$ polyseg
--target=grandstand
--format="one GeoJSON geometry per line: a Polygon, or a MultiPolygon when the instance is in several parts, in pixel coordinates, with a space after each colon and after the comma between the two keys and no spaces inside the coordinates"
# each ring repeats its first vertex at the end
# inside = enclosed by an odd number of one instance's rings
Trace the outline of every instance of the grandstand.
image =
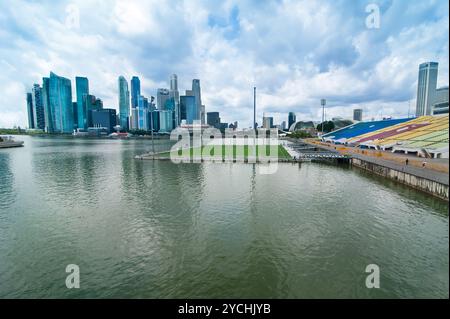
{"type": "Polygon", "coordinates": [[[353,130],[350,126],[339,131],[329,133],[323,136],[324,140],[342,144],[342,142],[349,145],[358,146],[362,148],[370,148],[387,151],[400,152],[407,154],[415,154],[422,157],[441,158],[449,158],[449,116],[447,114],[438,116],[425,116],[395,123],[389,122],[393,125],[385,125],[384,127],[369,131],[371,122],[366,122],[364,127],[353,130]],[[364,133],[351,136],[353,132],[360,132],[366,130],[364,133]]]}
{"type": "Polygon", "coordinates": [[[347,144],[348,140],[357,136],[365,134],[389,127],[401,123],[411,120],[407,118],[403,119],[395,119],[356,123],[323,135],[321,139],[327,142],[332,142],[336,144],[347,144]]]}

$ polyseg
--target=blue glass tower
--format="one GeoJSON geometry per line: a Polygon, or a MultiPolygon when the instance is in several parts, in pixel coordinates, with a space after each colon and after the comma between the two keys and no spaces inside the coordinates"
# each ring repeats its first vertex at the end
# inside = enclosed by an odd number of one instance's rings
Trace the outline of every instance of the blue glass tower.
{"type": "Polygon", "coordinates": [[[127,80],[122,76],[121,75],[118,79],[119,93],[119,113],[120,125],[123,130],[127,130],[129,129],[130,105],[130,93],[129,93],[127,80]]]}
{"type": "Polygon", "coordinates": [[[47,76],[43,78],[42,93],[42,99],[44,108],[45,122],[45,131],[50,133],[54,131],[53,127],[52,114],[49,97],[50,97],[49,89],[50,87],[50,80],[47,76]]]}
{"type": "Polygon", "coordinates": [[[182,119],[186,120],[186,124],[193,124],[193,120],[198,120],[197,114],[196,101],[195,96],[190,96],[186,95],[180,97],[180,99],[181,119],[182,119]]]}
{"type": "Polygon", "coordinates": [[[131,104],[132,108],[134,108],[138,107],[139,100],[140,94],[141,96],[140,82],[139,78],[137,76],[133,76],[131,80],[131,104]]]}
{"type": "Polygon", "coordinates": [[[31,129],[35,128],[34,121],[34,116],[32,96],[32,93],[28,93],[26,94],[27,100],[27,104],[28,122],[28,128],[31,129]]]}
{"type": "Polygon", "coordinates": [[[89,94],[89,86],[88,79],[85,77],[76,77],[76,82],[77,114],[73,115],[77,117],[78,128],[87,129],[87,112],[85,108],[83,108],[83,96],[89,94]]]}
{"type": "Polygon", "coordinates": [[[71,80],[61,77],[52,72],[51,71],[49,82],[49,102],[51,113],[51,119],[50,119],[53,132],[64,133],[69,133],[73,132],[74,126],[74,118],[72,100],[71,80]]]}

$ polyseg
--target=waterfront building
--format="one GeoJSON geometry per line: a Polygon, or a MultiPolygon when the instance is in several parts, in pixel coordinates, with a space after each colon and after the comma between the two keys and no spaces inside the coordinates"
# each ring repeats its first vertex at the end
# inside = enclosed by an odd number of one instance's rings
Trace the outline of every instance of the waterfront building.
{"type": "Polygon", "coordinates": [[[97,98],[93,95],[87,94],[88,95],[83,95],[82,106],[84,108],[84,112],[87,116],[86,117],[86,129],[90,127],[93,127],[92,115],[92,111],[95,110],[101,110],[103,107],[103,103],[101,99],[97,98]]]}
{"type": "Polygon", "coordinates": [[[158,132],[160,129],[160,117],[159,113],[160,111],[155,109],[151,109],[148,113],[148,123],[152,124],[149,129],[153,129],[154,132],[158,132]]]}
{"type": "Polygon", "coordinates": [[[59,76],[52,72],[50,72],[49,86],[48,93],[49,93],[48,100],[50,111],[49,127],[52,127],[50,132],[65,133],[72,133],[74,129],[74,118],[72,100],[71,82],[69,79],[59,76]]]}
{"type": "Polygon", "coordinates": [[[201,110],[202,106],[201,95],[200,80],[198,79],[193,79],[192,82],[192,93],[195,97],[195,116],[194,120],[201,120],[201,110]]]}
{"type": "Polygon", "coordinates": [[[220,116],[219,112],[208,112],[207,115],[207,124],[215,128],[220,128],[220,116]]]}
{"type": "Polygon", "coordinates": [[[84,96],[89,94],[89,86],[88,79],[85,77],[78,77],[78,75],[75,79],[76,85],[76,97],[77,109],[77,113],[74,113],[75,118],[76,116],[77,127],[81,129],[87,129],[88,126],[86,109],[84,108],[83,107],[83,96],[84,96]]]}
{"type": "Polygon", "coordinates": [[[433,105],[433,115],[446,114],[450,113],[449,112],[449,86],[445,87],[437,88],[433,105]]]}
{"type": "Polygon", "coordinates": [[[201,105],[201,113],[200,117],[201,121],[201,124],[205,124],[206,123],[205,118],[205,105],[201,105]]]}
{"type": "Polygon", "coordinates": [[[186,124],[193,124],[194,120],[197,120],[196,115],[197,117],[196,104],[196,100],[195,96],[190,95],[180,96],[180,102],[181,118],[182,120],[186,120],[186,124]]]}
{"type": "Polygon", "coordinates": [[[106,108],[104,109],[93,110],[91,111],[92,117],[92,127],[99,128],[106,128],[106,129],[108,133],[109,134],[113,132],[114,128],[117,124],[116,119],[116,110],[114,109],[110,109],[106,108]]]}
{"type": "Polygon", "coordinates": [[[139,95],[137,111],[138,120],[137,118],[138,129],[143,130],[149,130],[148,115],[148,106],[149,106],[147,98],[141,95],[140,97],[139,95]]]}
{"type": "Polygon", "coordinates": [[[130,93],[128,87],[128,83],[124,76],[119,76],[118,80],[119,94],[119,122],[118,122],[121,127],[122,130],[127,130],[129,129],[130,107],[130,93]]]}
{"type": "Polygon", "coordinates": [[[294,124],[296,121],[296,116],[294,112],[289,112],[288,117],[288,129],[290,129],[293,123],[294,124]]]}
{"type": "Polygon", "coordinates": [[[418,86],[417,91],[416,112],[416,116],[432,115],[432,111],[433,103],[437,84],[438,66],[438,62],[426,62],[419,65],[418,86]]]}
{"type": "Polygon", "coordinates": [[[34,121],[33,100],[32,102],[32,93],[26,93],[27,106],[28,120],[28,127],[29,129],[33,129],[35,128],[34,121]]]}
{"type": "Polygon", "coordinates": [[[280,126],[281,130],[285,131],[286,129],[286,121],[282,121],[281,125],[280,126]]]}
{"type": "Polygon", "coordinates": [[[45,119],[44,108],[42,98],[42,89],[39,84],[34,84],[32,90],[32,94],[33,116],[33,120],[34,128],[44,130],[45,128],[45,119]]]}
{"type": "Polygon", "coordinates": [[[45,122],[45,132],[54,132],[52,118],[52,114],[49,97],[50,97],[49,89],[50,85],[50,78],[46,77],[43,77],[42,94],[42,99],[44,108],[45,122]]]}
{"type": "Polygon", "coordinates": [[[354,109],[353,112],[353,120],[356,121],[362,121],[362,114],[363,110],[361,109],[354,109]]]}
{"type": "Polygon", "coordinates": [[[133,76],[131,80],[131,107],[133,108],[137,108],[138,106],[138,104],[139,98],[141,94],[140,81],[138,77],[137,76],[133,76]]]}
{"type": "Polygon", "coordinates": [[[131,113],[131,119],[130,121],[131,127],[134,131],[135,130],[139,129],[138,122],[138,108],[136,107],[137,108],[132,108],[131,113]]]}
{"type": "Polygon", "coordinates": [[[77,118],[78,111],[77,102],[75,101],[76,102],[72,102],[72,106],[74,117],[74,127],[77,128],[78,128],[78,116],[77,118]]]}

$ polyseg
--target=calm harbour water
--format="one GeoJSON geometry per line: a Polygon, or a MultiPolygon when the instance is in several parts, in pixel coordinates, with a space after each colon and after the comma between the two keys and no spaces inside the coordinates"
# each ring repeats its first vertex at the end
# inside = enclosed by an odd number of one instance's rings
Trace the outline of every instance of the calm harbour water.
{"type": "MultiPolygon", "coordinates": [[[[254,164],[207,163],[199,164],[174,164],[168,161],[136,161],[133,157],[151,149],[150,141],[95,140],[62,138],[21,137],[26,143],[24,148],[0,149],[0,297],[17,298],[108,298],[228,298],[362,298],[449,297],[449,241],[448,204],[430,196],[357,170],[313,163],[299,165],[280,163],[276,175],[261,175],[254,164]],[[81,268],[81,289],[67,289],[65,285],[67,264],[76,264],[81,268]],[[380,289],[367,289],[365,285],[367,264],[377,264],[381,270],[380,289]]],[[[157,148],[167,148],[167,141],[159,141],[157,148]]]]}

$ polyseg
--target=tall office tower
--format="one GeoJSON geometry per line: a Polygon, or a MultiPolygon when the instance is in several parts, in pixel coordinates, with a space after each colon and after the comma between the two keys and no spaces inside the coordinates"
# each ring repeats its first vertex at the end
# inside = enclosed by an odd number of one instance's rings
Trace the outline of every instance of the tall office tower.
{"type": "Polygon", "coordinates": [[[130,106],[130,94],[127,81],[123,76],[119,76],[118,80],[119,92],[119,124],[123,130],[128,130],[129,128],[130,106]]]}
{"type": "Polygon", "coordinates": [[[207,115],[207,123],[208,125],[218,129],[220,128],[220,117],[219,112],[208,112],[207,115]]]}
{"type": "Polygon", "coordinates": [[[433,115],[444,114],[448,114],[449,112],[449,88],[448,86],[446,87],[442,87],[437,89],[436,91],[435,98],[433,104],[433,115]]]}
{"type": "Polygon", "coordinates": [[[33,100],[32,102],[32,93],[26,93],[27,103],[28,122],[28,127],[29,129],[33,129],[35,128],[34,121],[33,100]]]}
{"type": "Polygon", "coordinates": [[[192,84],[192,90],[194,97],[195,95],[196,116],[194,120],[201,120],[201,108],[202,104],[201,99],[201,95],[200,80],[198,79],[193,79],[192,84]]]}
{"type": "Polygon", "coordinates": [[[93,110],[92,113],[92,117],[93,127],[102,127],[107,129],[108,133],[112,133],[117,123],[116,120],[116,110],[114,109],[101,109],[99,110],[93,110]]]}
{"type": "Polygon", "coordinates": [[[180,108],[181,120],[186,120],[186,124],[193,124],[193,120],[197,120],[196,115],[197,117],[196,105],[196,101],[195,96],[191,95],[186,95],[184,96],[180,96],[180,108]]]}
{"type": "Polygon", "coordinates": [[[173,116],[174,118],[174,113],[173,111],[165,110],[161,110],[157,113],[159,113],[159,131],[162,132],[167,133],[172,131],[174,127],[173,128],[174,121],[173,116]]]}
{"type": "Polygon", "coordinates": [[[140,81],[138,77],[137,76],[133,76],[131,80],[131,107],[134,108],[138,107],[138,104],[139,98],[141,94],[140,81]]]}
{"type": "Polygon", "coordinates": [[[205,124],[206,123],[205,118],[205,105],[201,105],[201,115],[200,120],[201,118],[201,124],[205,124]]]}
{"type": "Polygon", "coordinates": [[[431,115],[432,111],[436,88],[437,84],[438,64],[437,62],[427,62],[419,65],[418,86],[417,92],[416,111],[416,116],[431,115]]]}
{"type": "Polygon", "coordinates": [[[286,121],[282,121],[281,126],[281,130],[285,131],[286,129],[286,121]]]}
{"type": "Polygon", "coordinates": [[[75,113],[76,119],[77,117],[78,128],[85,129],[87,129],[87,113],[86,109],[83,108],[83,96],[89,94],[89,86],[88,79],[85,77],[77,77],[75,78],[76,84],[76,97],[77,109],[77,113],[75,113]]]}
{"type": "Polygon", "coordinates": [[[78,124],[78,119],[77,115],[78,113],[77,109],[78,111],[78,106],[77,102],[72,102],[74,118],[74,127],[79,127],[78,124]]]}
{"type": "Polygon", "coordinates": [[[103,109],[103,103],[101,99],[97,98],[93,95],[87,94],[88,95],[83,95],[83,99],[82,106],[84,108],[86,115],[86,128],[93,127],[92,115],[92,111],[96,110],[100,110],[103,109]]]}
{"type": "Polygon", "coordinates": [[[273,127],[273,117],[266,117],[264,114],[263,119],[263,128],[268,129],[269,129],[273,127]]]}
{"type": "Polygon", "coordinates": [[[353,112],[353,120],[356,121],[362,121],[362,114],[363,110],[361,109],[354,109],[353,112]]]}
{"type": "Polygon", "coordinates": [[[138,101],[137,114],[138,118],[137,121],[138,129],[143,130],[149,130],[148,115],[148,99],[143,96],[140,96],[138,101]]]}
{"type": "Polygon", "coordinates": [[[157,108],[160,110],[166,110],[166,104],[170,97],[169,93],[170,93],[168,89],[163,88],[159,88],[158,90],[157,88],[157,108]]]}
{"type": "Polygon", "coordinates": [[[296,116],[294,112],[289,112],[288,119],[288,125],[287,129],[289,130],[293,123],[294,124],[296,121],[296,116]]]}
{"type": "Polygon", "coordinates": [[[33,112],[34,122],[33,120],[35,128],[44,130],[45,128],[45,116],[43,103],[42,98],[42,89],[39,84],[34,84],[32,90],[33,112]]]}
{"type": "Polygon", "coordinates": [[[49,91],[50,85],[50,78],[46,77],[43,77],[42,94],[42,99],[44,108],[45,120],[45,131],[48,132],[52,132],[54,131],[53,127],[52,114],[50,103],[50,98],[49,100],[50,95],[49,91]]]}
{"type": "Polygon", "coordinates": [[[180,101],[178,87],[177,75],[173,73],[170,79],[170,98],[173,99],[174,105],[175,126],[179,125],[181,121],[180,114],[180,101]]]}
{"type": "Polygon", "coordinates": [[[50,72],[49,87],[49,101],[51,116],[50,123],[51,121],[52,132],[65,133],[71,133],[74,129],[74,118],[72,100],[71,82],[69,79],[59,76],[52,72],[50,72]]]}

